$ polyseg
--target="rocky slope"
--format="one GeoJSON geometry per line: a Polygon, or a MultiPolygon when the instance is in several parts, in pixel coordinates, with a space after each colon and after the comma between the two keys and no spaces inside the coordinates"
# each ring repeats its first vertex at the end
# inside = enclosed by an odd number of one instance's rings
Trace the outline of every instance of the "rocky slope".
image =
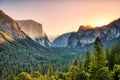
{"type": "MultiPolygon", "coordinates": [[[[97,27],[92,29],[88,29],[90,28],[83,29],[83,26],[80,26],[79,30],[74,34],[69,37],[68,44],[67,46],[70,47],[84,47],[90,44],[94,43],[94,42],[96,38],[96,37],[100,37],[103,43],[104,44],[105,44],[110,41],[112,42],[116,39],[120,37],[120,19],[118,19],[114,21],[107,25],[101,27],[97,27]]],[[[112,46],[112,43],[111,44],[112,46]]]]}
{"type": "Polygon", "coordinates": [[[73,33],[67,33],[65,34],[64,34],[60,36],[57,38],[52,42],[51,47],[66,47],[67,45],[68,40],[69,36],[73,33]]]}
{"type": "Polygon", "coordinates": [[[1,10],[0,11],[0,41],[4,43],[5,44],[9,44],[16,47],[16,48],[20,47],[24,49],[27,49],[33,52],[41,52],[41,53],[46,51],[46,49],[35,42],[27,35],[20,29],[20,27],[17,22],[7,15],[1,10]]]}
{"type": "MultiPolygon", "coordinates": [[[[110,47],[117,43],[118,42],[120,42],[120,19],[118,19],[114,21],[107,25],[106,25],[99,27],[93,28],[90,26],[80,26],[77,32],[70,34],[70,36],[65,38],[65,37],[63,38],[69,40],[67,41],[63,44],[67,44],[66,47],[73,48],[79,47],[83,47],[83,48],[89,45],[92,45],[94,42],[96,38],[96,37],[100,37],[104,45],[104,46],[109,47],[110,47]]],[[[61,39],[60,41],[59,36],[55,41],[57,42],[57,40],[59,40],[58,42],[60,42],[64,41],[61,39]]],[[[67,35],[65,34],[61,36],[67,35]]],[[[59,48],[59,43],[58,46],[59,48]]]]}
{"type": "Polygon", "coordinates": [[[18,21],[17,21],[20,26],[21,26],[21,30],[24,32],[36,42],[43,46],[47,46],[46,47],[50,45],[50,41],[49,41],[47,36],[44,32],[42,28],[42,24],[39,23],[32,20],[20,20],[18,21]]]}

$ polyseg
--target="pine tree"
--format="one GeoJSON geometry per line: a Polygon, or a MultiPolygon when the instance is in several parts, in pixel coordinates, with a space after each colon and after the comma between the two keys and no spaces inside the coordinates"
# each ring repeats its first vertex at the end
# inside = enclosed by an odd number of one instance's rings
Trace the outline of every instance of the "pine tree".
{"type": "Polygon", "coordinates": [[[116,44],[118,45],[113,46],[113,48],[112,48],[109,62],[110,65],[109,66],[110,70],[113,70],[114,64],[119,64],[120,66],[120,43],[116,44]]]}
{"type": "Polygon", "coordinates": [[[97,72],[101,69],[99,68],[105,67],[107,63],[106,56],[104,52],[103,51],[103,46],[100,39],[99,38],[98,36],[95,41],[94,50],[94,51],[90,65],[90,69],[89,70],[90,74],[90,78],[93,80],[100,80],[98,75],[96,74],[100,72],[97,72]]]}
{"type": "Polygon", "coordinates": [[[114,65],[113,70],[113,74],[114,80],[120,80],[120,65],[114,65]]]}
{"type": "Polygon", "coordinates": [[[90,58],[90,53],[88,49],[87,48],[85,55],[84,68],[85,71],[88,72],[89,67],[91,59],[90,58]]]}
{"type": "Polygon", "coordinates": [[[53,75],[53,70],[51,66],[50,65],[47,72],[47,76],[50,77],[53,75]]]}
{"type": "Polygon", "coordinates": [[[75,66],[71,66],[70,65],[69,70],[66,77],[67,80],[76,80],[78,76],[79,70],[79,68],[75,66]]]}
{"type": "Polygon", "coordinates": [[[78,65],[78,63],[77,59],[75,59],[73,65],[76,66],[78,65]]]}
{"type": "Polygon", "coordinates": [[[34,71],[33,77],[35,78],[39,78],[41,75],[42,74],[38,71],[36,71],[35,73],[34,71]]]}
{"type": "Polygon", "coordinates": [[[18,75],[18,80],[31,80],[31,76],[27,73],[25,72],[23,72],[18,75]]]}
{"type": "MultiPolygon", "coordinates": [[[[111,55],[111,51],[107,48],[105,49],[106,57],[107,62],[108,61],[107,65],[109,68],[109,70],[111,70],[110,66],[111,68],[111,58],[112,60],[111,55]]],[[[114,64],[113,62],[112,64],[114,64]]]]}

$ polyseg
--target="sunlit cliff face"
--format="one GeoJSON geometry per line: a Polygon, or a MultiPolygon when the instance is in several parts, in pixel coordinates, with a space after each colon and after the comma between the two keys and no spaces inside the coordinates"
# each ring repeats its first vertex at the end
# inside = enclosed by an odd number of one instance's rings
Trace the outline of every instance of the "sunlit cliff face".
{"type": "Polygon", "coordinates": [[[39,23],[32,20],[22,20],[20,21],[21,20],[17,21],[20,26],[21,26],[21,30],[23,31],[33,39],[40,38],[42,38],[46,36],[45,32],[44,34],[42,27],[42,24],[39,23]]]}

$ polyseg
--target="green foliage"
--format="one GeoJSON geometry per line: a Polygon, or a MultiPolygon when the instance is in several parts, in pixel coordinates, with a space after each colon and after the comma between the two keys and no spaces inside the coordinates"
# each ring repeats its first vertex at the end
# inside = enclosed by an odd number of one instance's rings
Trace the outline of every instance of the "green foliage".
{"type": "Polygon", "coordinates": [[[38,71],[43,74],[45,74],[47,71],[49,65],[51,65],[53,67],[53,71],[57,70],[61,71],[65,71],[65,73],[68,69],[74,57],[78,55],[74,54],[68,54],[70,53],[66,51],[65,53],[60,52],[61,50],[59,52],[59,49],[55,49],[56,53],[51,51],[50,51],[48,55],[48,53],[40,54],[42,53],[37,53],[34,51],[36,53],[31,52],[28,48],[27,50],[19,44],[16,43],[13,47],[13,45],[0,44],[0,67],[1,65],[0,70],[0,79],[3,80],[9,78],[13,78],[10,76],[16,76],[22,71],[29,72],[27,73],[33,74],[33,72],[38,71]],[[41,70],[39,69],[42,68],[41,70]]]}
{"type": "Polygon", "coordinates": [[[50,65],[47,72],[47,76],[50,77],[53,75],[53,70],[51,66],[50,65]]]}
{"type": "Polygon", "coordinates": [[[114,64],[119,64],[120,66],[120,43],[114,46],[113,47],[111,50],[111,52],[109,62],[109,66],[110,70],[113,70],[114,64]]]}
{"type": "Polygon", "coordinates": [[[114,65],[113,70],[113,76],[114,80],[120,80],[120,65],[114,65]]]}
{"type": "Polygon", "coordinates": [[[79,71],[78,67],[74,66],[71,66],[69,69],[69,70],[66,76],[66,79],[70,78],[72,80],[76,80],[78,75],[79,71]]]}
{"type": "Polygon", "coordinates": [[[111,77],[108,67],[104,67],[100,68],[97,72],[96,70],[96,79],[99,80],[111,80],[111,77]]]}
{"type": "Polygon", "coordinates": [[[37,71],[33,73],[33,77],[35,78],[39,78],[41,75],[42,74],[38,71],[37,71]]]}
{"type": "Polygon", "coordinates": [[[78,65],[78,63],[77,59],[75,59],[73,65],[76,66],[78,65]]]}
{"type": "Polygon", "coordinates": [[[91,60],[90,53],[88,49],[87,49],[85,54],[84,63],[84,69],[87,73],[88,72],[91,60]]]}
{"type": "Polygon", "coordinates": [[[87,80],[89,77],[89,73],[88,73],[84,71],[80,71],[78,75],[76,80],[87,80]]]}
{"type": "Polygon", "coordinates": [[[31,76],[27,73],[25,72],[23,72],[18,75],[18,80],[31,80],[31,76]]]}
{"type": "Polygon", "coordinates": [[[65,76],[63,72],[56,71],[55,74],[55,79],[57,80],[62,79],[60,80],[65,79],[65,76]]]}
{"type": "MultiPolygon", "coordinates": [[[[118,52],[117,50],[118,48],[113,50],[113,48],[111,51],[107,49],[104,52],[103,49],[102,44],[99,38],[97,38],[95,44],[93,54],[91,59],[90,53],[87,49],[85,56],[83,60],[85,62],[78,62],[77,58],[76,60],[75,58],[74,62],[72,66],[69,66],[69,70],[66,72],[61,72],[57,70],[55,71],[53,67],[49,66],[48,69],[48,70],[45,74],[44,76],[42,73],[40,73],[42,69],[41,69],[38,71],[33,73],[32,77],[29,75],[25,73],[24,72],[24,77],[23,75],[23,71],[20,75],[22,74],[22,79],[23,77],[33,80],[119,80],[120,78],[120,65],[117,64],[117,61],[113,63],[114,67],[113,66],[113,70],[111,70],[107,67],[111,66],[110,59],[112,55],[113,57],[113,53],[111,53],[115,51],[118,52]],[[108,63],[107,65],[107,61],[108,59],[108,63]],[[89,67],[90,65],[90,69],[89,67]]],[[[115,56],[114,55],[114,59],[119,60],[116,58],[120,58],[115,56]]],[[[20,77],[19,75],[17,79],[21,78],[20,77]]],[[[118,53],[115,55],[119,55],[118,53]]]]}
{"type": "Polygon", "coordinates": [[[94,80],[100,80],[99,77],[99,75],[97,75],[97,72],[101,70],[102,68],[106,66],[107,62],[105,53],[103,51],[103,47],[100,39],[97,37],[95,43],[94,47],[94,51],[90,65],[90,69],[89,70],[90,74],[90,78],[94,80]]]}
{"type": "Polygon", "coordinates": [[[94,50],[94,55],[96,52],[96,54],[100,53],[98,54],[102,54],[103,46],[99,37],[97,37],[95,41],[94,50]]]}
{"type": "MultiPolygon", "coordinates": [[[[51,54],[38,54],[27,51],[21,48],[15,48],[9,45],[0,45],[0,68],[0,76],[1,80],[120,80],[120,44],[115,45],[112,49],[106,49],[104,50],[100,39],[98,38],[96,38],[93,54],[91,56],[89,50],[86,50],[85,55],[81,60],[78,54],[76,55],[70,54],[68,55],[67,51],[63,51],[67,53],[63,53],[59,51],[64,50],[64,49],[59,50],[55,49],[56,53],[53,53],[51,50],[51,54]],[[73,62],[73,65],[69,65],[72,64],[73,62]],[[73,61],[74,59],[74,63],[73,61]],[[59,54],[56,54],[57,53],[59,54]]],[[[69,48],[68,52],[70,50],[69,48]]]]}

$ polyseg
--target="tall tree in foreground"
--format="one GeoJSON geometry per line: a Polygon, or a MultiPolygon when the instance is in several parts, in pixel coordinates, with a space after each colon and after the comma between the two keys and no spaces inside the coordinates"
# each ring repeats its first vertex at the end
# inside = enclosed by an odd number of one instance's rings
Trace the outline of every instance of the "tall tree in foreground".
{"type": "Polygon", "coordinates": [[[92,58],[90,65],[89,74],[90,72],[90,78],[93,80],[109,80],[105,77],[109,74],[108,68],[106,66],[107,62],[105,53],[103,51],[103,46],[99,37],[97,37],[95,41],[94,48],[94,50],[92,58]],[[104,73],[106,74],[101,77],[100,75],[104,74],[104,73]]]}

